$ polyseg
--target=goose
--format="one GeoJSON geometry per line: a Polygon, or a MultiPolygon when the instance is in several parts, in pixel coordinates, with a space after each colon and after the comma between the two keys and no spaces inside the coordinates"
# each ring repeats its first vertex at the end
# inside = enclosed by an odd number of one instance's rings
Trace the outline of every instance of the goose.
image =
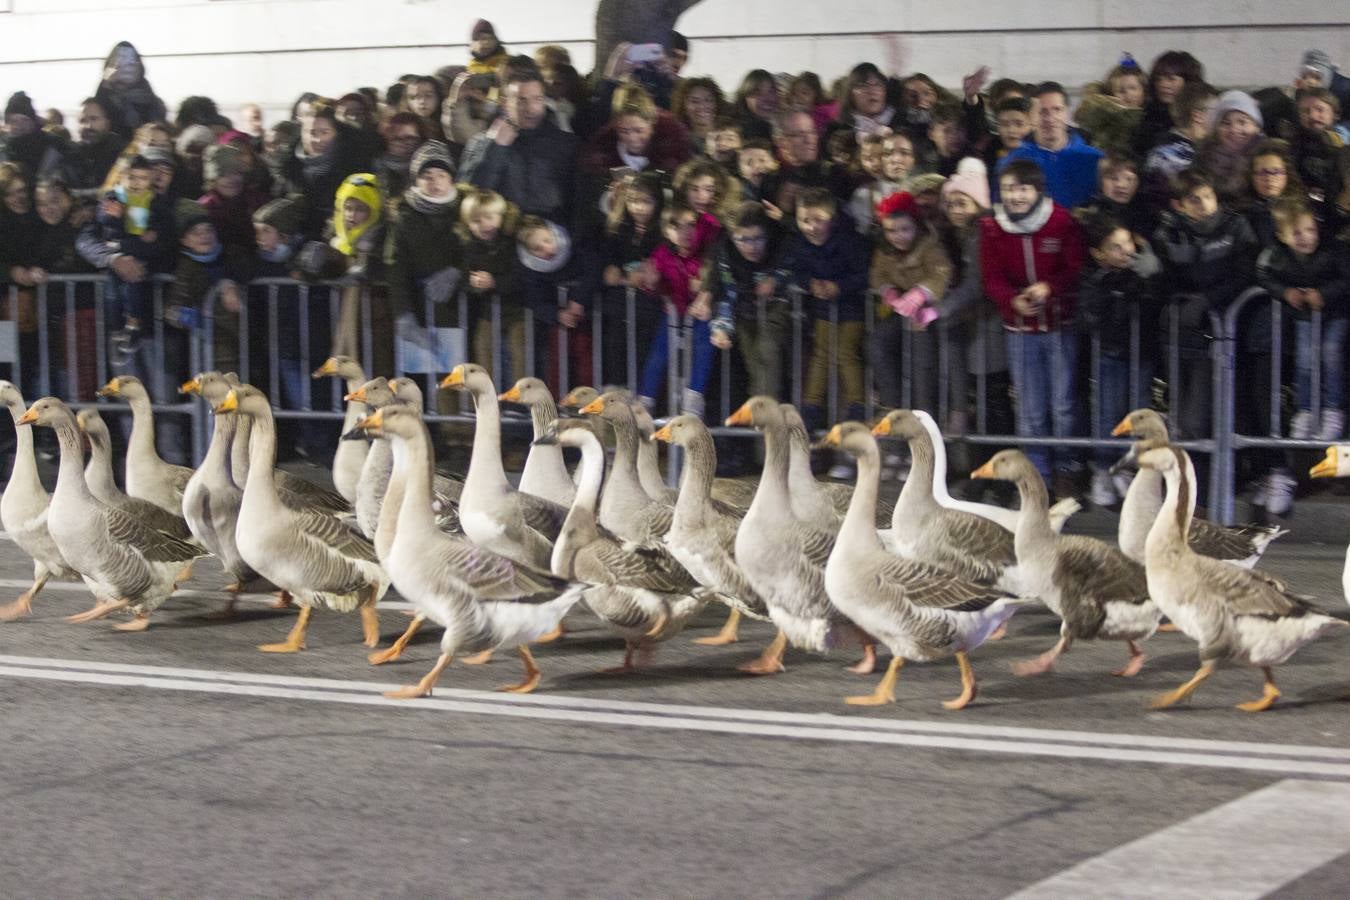
{"type": "Polygon", "coordinates": [[[85,479],[90,491],[99,502],[135,517],[153,529],[186,541],[194,541],[193,536],[182,514],[169,512],[151,502],[129,496],[118,487],[114,477],[110,432],[96,408],[84,408],[76,414],[77,427],[87,440],[90,450],[89,459],[85,469],[85,479]]]}
{"type": "MultiPolygon", "coordinates": [[[[1199,554],[1249,569],[1255,566],[1271,542],[1288,532],[1281,527],[1255,525],[1230,528],[1193,516],[1188,537],[1189,545],[1199,554]]],[[[1157,470],[1141,469],[1130,483],[1121,507],[1118,535],[1119,546],[1126,555],[1143,564],[1147,536],[1163,504],[1163,477],[1157,470]]],[[[1126,456],[1112,468],[1113,472],[1136,459],[1139,452],[1154,447],[1167,446],[1170,440],[1165,419],[1153,409],[1141,408],[1130,412],[1112,431],[1112,436],[1132,436],[1135,440],[1126,456]]]]}
{"type": "MultiPolygon", "coordinates": [[[[576,414],[583,408],[598,398],[603,392],[593,387],[583,385],[571,389],[559,402],[559,406],[576,414]]],[[[602,418],[591,418],[591,425],[603,445],[607,447],[613,446],[613,436],[607,423],[602,418]]],[[[666,488],[658,470],[653,486],[660,485],[660,495],[652,499],[658,499],[665,494],[666,488]]],[[[579,472],[574,468],[573,475],[574,486],[579,479],[579,472]]]]}
{"type": "Polygon", "coordinates": [[[288,591],[301,608],[298,620],[283,642],[258,646],[262,652],[293,653],[305,649],[305,637],[314,608],[323,607],[339,612],[360,611],[366,647],[378,644],[379,630],[375,606],[388,588],[389,577],[376,560],[373,546],[330,514],[311,509],[297,509],[283,503],[277,491],[275,472],[276,431],[270,404],[261,391],[247,384],[232,388],[213,410],[216,414],[233,412],[253,422],[249,445],[250,459],[236,530],[236,546],[247,564],[282,590],[288,591]]]}
{"type": "Polygon", "coordinates": [[[668,532],[673,516],[673,506],[666,501],[655,499],[643,489],[638,470],[640,439],[635,417],[626,392],[612,391],[599,396],[581,409],[581,415],[604,419],[614,431],[615,449],[612,469],[600,500],[599,509],[599,523],[623,539],[643,543],[655,541],[668,532]]]}
{"type": "MultiPolygon", "coordinates": [[[[355,504],[357,487],[361,470],[368,451],[368,444],[363,441],[340,442],[334,456],[332,467],[332,479],[337,492],[350,504],[355,504]]],[[[344,380],[347,393],[355,391],[368,380],[360,364],[350,357],[338,355],[329,358],[310,376],[315,380],[327,377],[336,377],[344,380]]],[[[356,421],[365,414],[365,407],[358,402],[347,401],[342,427],[342,434],[350,432],[356,421]]]]}
{"type": "Polygon", "coordinates": [[[520,404],[529,408],[532,419],[534,441],[531,446],[519,479],[519,490],[566,507],[570,505],[575,495],[575,484],[565,465],[560,445],[556,443],[540,443],[539,439],[544,436],[550,425],[559,418],[552,394],[542,380],[534,377],[520,378],[509,390],[498,396],[500,401],[520,404]]]}
{"type": "Polygon", "coordinates": [[[607,671],[612,674],[629,673],[648,663],[655,644],[675,636],[705,606],[706,598],[696,582],[661,543],[640,545],[622,540],[597,523],[597,511],[605,461],[604,447],[585,421],[556,422],[540,440],[581,450],[581,481],[553,551],[551,562],[553,576],[589,585],[583,595],[588,607],[626,642],[623,664],[607,671]]]}
{"type": "Polygon", "coordinates": [[[874,641],[831,604],[824,588],[824,568],[835,541],[834,532],[817,529],[796,519],[792,512],[788,480],[789,454],[787,429],[780,403],[773,397],[758,394],[744,403],[724,423],[730,427],[754,426],[764,432],[765,458],[762,476],[753,500],[737,532],[734,557],[749,582],[767,606],[770,618],[780,631],[758,660],[740,668],[752,674],[771,674],[783,670],[782,656],[789,641],[796,647],[819,652],[852,642],[863,645],[867,656],[853,670],[862,675],[872,670],[874,641]]]}
{"type": "MultiPolygon", "coordinates": [[[[675,504],[678,492],[667,485],[661,471],[659,448],[651,439],[657,429],[650,412],[644,404],[629,393],[628,398],[639,437],[637,457],[637,471],[639,480],[644,492],[655,501],[665,504],[675,504]]],[[[747,500],[742,508],[749,507],[747,500]]],[[[720,482],[726,479],[715,479],[720,482]]]]}
{"type": "Polygon", "coordinates": [[[393,441],[396,474],[394,492],[403,494],[387,562],[394,586],[415,605],[419,617],[428,618],[444,627],[440,655],[431,671],[416,684],[384,694],[394,700],[427,697],[457,652],[488,653],[500,646],[516,645],[526,671],[523,682],[498,689],[515,693],[531,693],[540,682],[540,672],[527,644],[556,629],[563,616],[579,599],[584,586],[565,584],[483,548],[465,537],[444,533],[437,526],[432,508],[432,478],[435,466],[429,431],[417,410],[397,405],[377,409],[353,427],[393,441]]]}
{"type": "MultiPolygon", "coordinates": [[[[923,410],[911,410],[928,432],[934,451],[933,493],[940,506],[975,514],[995,522],[1010,532],[1017,530],[1018,510],[990,504],[956,499],[949,494],[947,483],[947,458],[944,438],[936,422],[928,412],[923,410]]],[[[1052,529],[1060,534],[1067,520],[1082,509],[1081,503],[1071,497],[1067,497],[1050,506],[1048,513],[1052,529]]]]}
{"type": "Polygon", "coordinates": [[[672,554],[699,584],[732,607],[726,623],[716,636],[695,639],[694,643],[713,647],[737,642],[739,621],[743,614],[759,620],[768,620],[768,608],[746,578],[734,558],[737,529],[743,516],[727,514],[712,503],[712,485],[716,468],[716,452],[713,437],[700,417],[681,414],[653,434],[653,439],[681,447],[685,455],[679,491],[670,528],[663,539],[672,554]]]}
{"type": "Polygon", "coordinates": [[[39,477],[34,451],[32,429],[17,427],[17,423],[27,409],[19,389],[9,381],[0,381],[0,403],[4,404],[16,424],[16,443],[13,468],[0,499],[0,522],[9,536],[33,561],[33,585],[15,600],[0,607],[0,621],[10,621],[31,613],[31,602],[53,576],[60,580],[72,579],[78,574],[66,561],[48,529],[50,498],[39,477]]]}
{"type": "Polygon", "coordinates": [[[1014,545],[1025,595],[1039,597],[1061,620],[1060,639],[1053,649],[1032,660],[1014,665],[1013,673],[1022,676],[1047,672],[1076,639],[1122,640],[1131,654],[1126,665],[1111,674],[1126,677],[1137,675],[1146,657],[1137,645],[1156,631],[1162,614],[1150,599],[1144,568],[1110,544],[1088,537],[1057,535],[1051,528],[1047,514],[1048,496],[1044,481],[1026,455],[1017,450],[1000,451],[970,476],[1015,482],[1021,503],[1014,545]]]}
{"type": "Polygon", "coordinates": [[[124,399],[132,410],[132,427],[126,454],[125,492],[132,497],[148,501],[175,515],[181,514],[183,494],[193,472],[190,468],[167,463],[158,454],[155,444],[154,415],[149,394],[141,380],[135,376],[121,375],[113,378],[96,392],[99,397],[124,399]]]}
{"type": "Polygon", "coordinates": [[[553,502],[514,489],[506,479],[501,453],[498,395],[486,370],[476,364],[463,364],[456,367],[441,383],[441,387],[470,392],[476,408],[476,423],[469,467],[459,503],[459,517],[464,533],[477,544],[539,573],[548,573],[552,547],[566,515],[566,509],[553,502]]]}
{"type": "Polygon", "coordinates": [[[1192,678],[1178,688],[1154,698],[1152,708],[1166,708],[1190,697],[1224,659],[1261,669],[1264,676],[1262,698],[1237,705],[1242,711],[1257,712],[1269,709],[1280,696],[1271,669],[1285,662],[1303,645],[1332,632],[1347,628],[1347,622],[1328,616],[1307,598],[1291,593],[1281,581],[1259,570],[1246,570],[1197,554],[1183,536],[1189,536],[1196,496],[1194,469],[1187,453],[1177,447],[1157,447],[1139,453],[1138,466],[1162,473],[1166,486],[1166,498],[1146,540],[1147,579],[1151,596],[1181,631],[1198,643],[1201,666],[1192,678]]]}
{"type": "Polygon", "coordinates": [[[932,563],[966,579],[1017,593],[1022,586],[1017,573],[1017,558],[1013,534],[992,521],[975,514],[941,506],[935,498],[934,443],[920,419],[911,410],[899,409],[889,413],[879,421],[871,433],[876,437],[895,436],[907,442],[911,458],[911,467],[894,508],[890,528],[880,534],[881,541],[896,555],[932,563]]]}
{"type": "MultiPolygon", "coordinates": [[[[811,469],[811,440],[804,421],[795,407],[787,402],[781,405],[790,439],[789,484],[793,513],[799,519],[816,524],[822,528],[833,528],[842,522],[851,501],[854,486],[837,482],[826,482],[816,479],[811,469]]],[[[876,527],[882,528],[889,527],[894,508],[892,503],[878,498],[876,527]]]]}
{"type": "Polygon", "coordinates": [[[205,552],[189,542],[154,529],[137,516],[98,501],[90,490],[84,474],[82,442],[74,413],[61,400],[48,396],[35,402],[18,421],[18,425],[41,425],[55,429],[60,449],[58,477],[48,514],[48,529],[63,558],[79,573],[98,601],[90,610],[66,619],[78,623],[96,620],[122,609],[131,609],[133,620],[113,626],[120,631],[144,631],[149,625],[149,614],[169,597],[184,566],[205,552]]]}
{"type": "MultiPolygon", "coordinates": [[[[1350,476],[1350,445],[1335,445],[1327,449],[1325,458],[1312,467],[1310,474],[1311,478],[1341,477],[1350,476]]],[[[1343,597],[1350,603],[1350,547],[1348,547],[1342,578],[1343,597]]]]}
{"type": "MultiPolygon", "coordinates": [[[[896,702],[894,690],[900,668],[909,660],[927,662],[954,655],[961,673],[962,693],[956,698],[942,703],[949,710],[961,710],[976,698],[977,684],[967,654],[1001,630],[1020,606],[1034,601],[1012,599],[996,589],[896,557],[885,548],[874,525],[881,470],[880,454],[874,435],[865,425],[850,422],[835,426],[825,437],[825,444],[845,451],[857,459],[857,480],[848,511],[825,568],[825,587],[830,600],[839,610],[890,648],[893,659],[873,694],[845,698],[851,705],[877,705],[896,702]]],[[[913,427],[927,437],[913,417],[899,417],[901,427],[913,427]]],[[[995,524],[980,519],[989,528],[1000,530],[995,524]]],[[[888,416],[881,424],[895,420],[888,416]]]]}

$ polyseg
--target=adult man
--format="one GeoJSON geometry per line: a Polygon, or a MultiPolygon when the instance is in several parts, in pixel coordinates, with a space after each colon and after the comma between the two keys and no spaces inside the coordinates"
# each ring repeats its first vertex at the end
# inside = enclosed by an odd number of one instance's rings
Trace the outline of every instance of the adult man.
{"type": "Polygon", "coordinates": [[[106,111],[98,101],[91,97],[85,100],[80,107],[78,138],[68,149],[62,169],[71,188],[78,192],[92,192],[100,188],[126,142],[123,138],[112,130],[112,123],[106,111]]]}
{"type": "Polygon", "coordinates": [[[1043,82],[1031,93],[1036,105],[1036,118],[1033,133],[1024,144],[1008,153],[1000,165],[1000,171],[1015,159],[1026,159],[1036,163],[1045,174],[1047,191],[1056,203],[1068,209],[1082,205],[1091,199],[1097,188],[1097,166],[1104,153],[1087,144],[1076,134],[1069,133],[1067,93],[1058,82],[1043,82]]]}

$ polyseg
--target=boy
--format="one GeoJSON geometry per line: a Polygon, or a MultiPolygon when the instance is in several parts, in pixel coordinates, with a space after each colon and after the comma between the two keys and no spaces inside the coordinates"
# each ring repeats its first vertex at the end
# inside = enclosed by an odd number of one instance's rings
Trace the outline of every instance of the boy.
{"type": "MultiPolygon", "coordinates": [[[[1014,159],[1006,164],[998,179],[1003,203],[996,204],[994,217],[981,220],[980,264],[986,294],[997,305],[1003,318],[1010,370],[1017,397],[1017,429],[1019,436],[1070,436],[1074,430],[1076,335],[1073,329],[1075,292],[1085,257],[1080,229],[1069,213],[1046,194],[1045,174],[1032,160],[1014,159]]],[[[1073,460],[1069,454],[1058,454],[1053,461],[1055,494],[1062,498],[1071,495],[1073,460]]],[[[1047,448],[1031,447],[1026,451],[1048,484],[1052,479],[1052,455],[1047,448]]]]}
{"type": "Polygon", "coordinates": [[[750,393],[781,397],[786,346],[791,313],[779,287],[787,282],[787,274],[777,265],[779,250],[778,231],[760,204],[748,202],[741,205],[731,222],[729,232],[719,244],[707,268],[704,285],[708,303],[717,311],[711,326],[711,340],[715,347],[726,350],[737,343],[750,380],[750,393]]]}
{"type": "Polygon", "coordinates": [[[470,190],[461,200],[458,234],[463,250],[463,267],[467,292],[470,299],[470,317],[474,320],[471,349],[473,361],[493,373],[496,383],[508,384],[525,376],[525,336],[521,284],[520,263],[515,248],[514,234],[519,217],[518,209],[494,191],[470,190]],[[499,373],[494,366],[493,337],[491,303],[494,296],[498,299],[500,312],[499,325],[505,360],[510,365],[499,373]]]}
{"type": "Polygon", "coordinates": [[[1170,108],[1170,113],[1175,124],[1166,140],[1150,151],[1144,166],[1143,176],[1146,196],[1154,206],[1160,208],[1166,206],[1172,179],[1194,163],[1200,142],[1209,135],[1211,128],[1211,113],[1217,102],[1219,94],[1215,88],[1201,81],[1187,82],[1180,90],[1170,108]]]}
{"type": "Polygon", "coordinates": [[[778,163],[773,151],[771,143],[765,139],[754,139],[741,146],[737,154],[737,164],[743,197],[748,200],[759,201],[765,199],[765,184],[773,179],[768,177],[778,170],[778,163]]]}
{"type": "Polygon", "coordinates": [[[1140,253],[1147,249],[1147,239],[1157,227],[1157,214],[1145,202],[1139,191],[1140,181],[1138,165],[1131,157],[1108,154],[1098,165],[1098,194],[1091,203],[1081,209],[1081,222],[1088,222],[1100,216],[1109,216],[1118,220],[1134,235],[1140,253]]]}
{"type": "Polygon", "coordinates": [[[1333,230],[1339,217],[1337,209],[1350,209],[1350,158],[1343,132],[1335,126],[1340,116],[1340,105],[1335,95],[1324,88],[1304,88],[1297,92],[1298,129],[1292,144],[1295,167],[1308,193],[1308,202],[1325,229],[1333,230]]]}
{"type": "Polygon", "coordinates": [[[576,286],[580,265],[575,256],[570,234],[560,225],[536,216],[524,216],[516,233],[517,254],[521,267],[521,288],[525,306],[534,319],[535,369],[544,359],[552,360],[546,379],[555,395],[561,395],[563,364],[569,362],[567,384],[589,383],[591,379],[591,336],[589,331],[581,328],[586,318],[587,308],[575,298],[586,296],[576,286]],[[566,360],[559,358],[560,339],[565,343],[566,360]]]}
{"type": "Polygon", "coordinates": [[[1023,143],[1032,130],[1030,101],[1022,95],[1012,95],[997,102],[995,106],[996,140],[988,141],[983,160],[990,177],[991,194],[997,197],[999,167],[1004,157],[1023,143]]]}
{"type": "Polygon", "coordinates": [[[705,140],[705,153],[731,171],[737,167],[738,153],[743,143],[741,126],[737,120],[727,117],[719,117],[705,140]]]}
{"type": "Polygon", "coordinates": [[[831,361],[835,363],[844,416],[849,419],[863,419],[863,322],[869,259],[867,243],[838,214],[836,201],[826,188],[814,187],[803,189],[795,203],[796,234],[789,238],[781,266],[805,296],[806,307],[814,320],[802,413],[811,431],[824,425],[831,361]]]}
{"type": "MultiPolygon", "coordinates": [[[[1085,231],[1092,264],[1084,270],[1078,298],[1086,327],[1100,337],[1100,369],[1094,374],[1098,381],[1097,437],[1108,437],[1116,424],[1132,409],[1149,405],[1149,390],[1155,365],[1156,325],[1160,310],[1149,281],[1137,272],[1135,236],[1123,221],[1106,213],[1087,220],[1085,231]],[[1136,320],[1138,363],[1136,379],[1131,383],[1131,354],[1136,320]]],[[[1130,479],[1122,473],[1114,481],[1107,471],[1117,456],[1111,449],[1094,451],[1095,463],[1090,492],[1091,503],[1100,507],[1113,506],[1123,497],[1130,479]]]]}

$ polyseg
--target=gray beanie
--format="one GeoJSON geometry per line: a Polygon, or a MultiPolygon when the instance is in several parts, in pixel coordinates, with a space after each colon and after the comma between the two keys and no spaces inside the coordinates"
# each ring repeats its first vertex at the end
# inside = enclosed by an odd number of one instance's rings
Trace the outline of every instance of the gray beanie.
{"type": "Polygon", "coordinates": [[[270,225],[283,235],[292,236],[300,233],[304,209],[302,201],[290,198],[279,198],[266,203],[253,214],[253,222],[260,224],[270,225]]]}
{"type": "Polygon", "coordinates": [[[1226,113],[1236,111],[1245,114],[1255,122],[1258,128],[1264,128],[1263,117],[1257,102],[1253,97],[1242,91],[1230,90],[1221,94],[1211,113],[1210,124],[1211,131],[1218,126],[1226,113]]]}
{"type": "Polygon", "coordinates": [[[209,183],[224,176],[239,174],[243,171],[244,156],[240,150],[230,145],[214,144],[206,148],[203,157],[203,176],[205,181],[209,183]]]}
{"type": "Polygon", "coordinates": [[[442,168],[453,177],[455,173],[454,163],[449,148],[445,143],[435,140],[429,140],[420,145],[412,157],[409,170],[414,180],[426,168],[430,166],[442,168]]]}
{"type": "Polygon", "coordinates": [[[1312,49],[1305,52],[1301,65],[1303,70],[1312,69],[1318,73],[1321,87],[1329,87],[1335,70],[1329,55],[1325,50],[1312,49]]]}

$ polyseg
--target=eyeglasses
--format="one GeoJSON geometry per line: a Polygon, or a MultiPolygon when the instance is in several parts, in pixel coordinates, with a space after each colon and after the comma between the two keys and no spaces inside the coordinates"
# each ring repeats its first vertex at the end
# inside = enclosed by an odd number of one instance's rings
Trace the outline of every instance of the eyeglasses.
{"type": "Polygon", "coordinates": [[[745,235],[741,236],[733,236],[732,241],[739,245],[753,245],[764,244],[767,239],[764,235],[745,235]]]}
{"type": "Polygon", "coordinates": [[[1253,174],[1258,177],[1271,178],[1283,176],[1287,174],[1287,170],[1282,168],[1278,169],[1259,169],[1254,171],[1253,174]]]}

